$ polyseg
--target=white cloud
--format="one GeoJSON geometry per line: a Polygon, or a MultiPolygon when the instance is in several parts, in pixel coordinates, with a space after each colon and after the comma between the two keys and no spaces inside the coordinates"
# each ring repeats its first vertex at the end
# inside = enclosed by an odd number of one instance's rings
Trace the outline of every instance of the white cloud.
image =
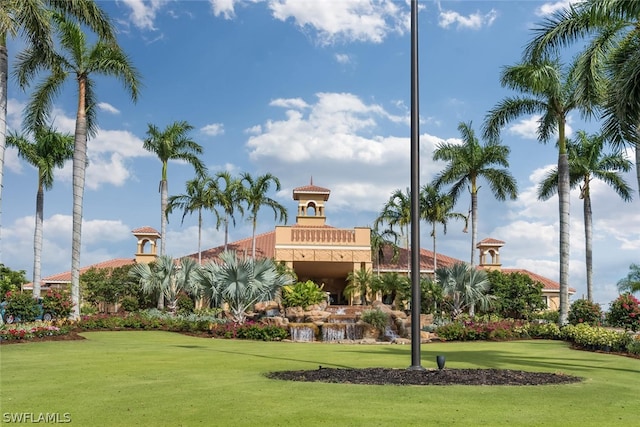
{"type": "Polygon", "coordinates": [[[336,53],[335,56],[336,61],[341,64],[349,64],[351,61],[351,59],[349,55],[347,54],[342,54],[336,53]]]}
{"type": "Polygon", "coordinates": [[[408,12],[406,8],[402,8],[392,0],[381,0],[374,2],[367,0],[358,0],[334,2],[287,0],[270,0],[269,5],[274,17],[282,21],[286,21],[291,18],[301,29],[314,29],[321,44],[331,44],[337,41],[361,41],[379,43],[391,32],[403,33],[406,29],[406,21],[405,16],[408,12]]]}
{"type": "Polygon", "coordinates": [[[548,16],[553,14],[556,12],[569,8],[572,4],[576,4],[582,2],[582,0],[560,0],[553,2],[547,2],[538,7],[535,12],[537,16],[548,16]]]}
{"type": "Polygon", "coordinates": [[[120,111],[116,108],[111,105],[111,104],[104,102],[100,102],[96,105],[99,109],[108,113],[115,114],[120,114],[120,111]]]}
{"type": "Polygon", "coordinates": [[[211,136],[215,136],[224,134],[224,125],[221,123],[212,123],[214,124],[210,124],[206,125],[200,129],[200,131],[206,134],[211,136]]]}
{"type": "Polygon", "coordinates": [[[253,126],[248,128],[244,130],[244,133],[254,135],[260,134],[262,131],[262,126],[260,125],[255,125],[253,126]]]}
{"type": "Polygon", "coordinates": [[[464,16],[455,11],[449,10],[440,10],[438,26],[446,29],[455,24],[457,29],[467,29],[478,30],[484,27],[491,26],[497,17],[497,11],[493,9],[487,13],[483,14],[479,12],[474,13],[467,16],[464,16]]]}
{"type": "Polygon", "coordinates": [[[308,105],[305,101],[300,98],[296,98],[288,99],[279,98],[271,101],[269,105],[272,106],[282,107],[286,108],[303,109],[308,107],[308,105]]]}
{"type": "Polygon", "coordinates": [[[129,18],[133,25],[140,29],[147,30],[156,30],[154,23],[158,10],[167,3],[168,0],[121,0],[131,11],[129,18]]]}
{"type": "MultiPolygon", "coordinates": [[[[379,128],[397,119],[378,104],[364,102],[356,95],[345,93],[318,93],[315,104],[309,104],[297,98],[295,103],[286,102],[271,103],[278,106],[291,105],[281,120],[269,120],[248,139],[249,156],[259,170],[267,170],[280,178],[284,185],[299,185],[311,175],[317,184],[331,189],[332,209],[362,212],[375,212],[394,189],[405,187],[409,171],[409,136],[400,137],[378,133],[379,128]]],[[[424,133],[421,137],[421,163],[424,168],[421,173],[424,183],[430,179],[437,169],[430,155],[440,138],[424,133]]],[[[291,188],[285,188],[283,194],[289,195],[291,188]]],[[[402,126],[401,134],[405,134],[406,127],[402,126]]]]}
{"type": "Polygon", "coordinates": [[[235,12],[234,5],[240,1],[238,0],[209,0],[213,13],[217,17],[221,15],[226,19],[231,19],[235,17],[235,12]]]}

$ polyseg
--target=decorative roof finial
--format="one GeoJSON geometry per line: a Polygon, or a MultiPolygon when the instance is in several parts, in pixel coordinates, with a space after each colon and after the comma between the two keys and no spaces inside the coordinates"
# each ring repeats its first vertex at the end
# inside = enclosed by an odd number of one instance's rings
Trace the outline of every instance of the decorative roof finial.
{"type": "Polygon", "coordinates": [[[313,178],[311,175],[310,184],[311,185],[313,185],[313,178]]]}

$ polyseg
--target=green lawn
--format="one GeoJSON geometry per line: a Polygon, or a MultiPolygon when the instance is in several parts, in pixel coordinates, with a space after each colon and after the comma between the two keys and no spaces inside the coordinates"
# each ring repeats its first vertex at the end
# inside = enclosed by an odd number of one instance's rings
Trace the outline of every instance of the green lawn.
{"type": "Polygon", "coordinates": [[[422,363],[425,368],[435,369],[435,354],[446,354],[448,368],[500,368],[567,373],[583,377],[584,381],[576,384],[547,386],[382,386],[289,382],[266,379],[264,373],[275,370],[314,369],[321,365],[329,367],[407,367],[411,363],[410,346],[280,343],[203,339],[170,332],[84,332],[86,340],[5,345],[1,347],[0,374],[1,414],[5,423],[7,414],[24,413],[70,413],[71,425],[84,426],[324,426],[497,425],[598,426],[637,425],[640,411],[640,360],[611,355],[569,350],[566,343],[554,341],[435,343],[422,345],[422,363]]]}

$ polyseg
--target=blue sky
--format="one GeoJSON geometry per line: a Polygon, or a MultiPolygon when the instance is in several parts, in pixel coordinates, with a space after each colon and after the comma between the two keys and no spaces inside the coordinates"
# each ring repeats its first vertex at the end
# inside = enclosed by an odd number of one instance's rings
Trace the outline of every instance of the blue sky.
{"type": "MultiPolygon", "coordinates": [[[[176,120],[186,120],[195,127],[191,137],[204,147],[203,159],[211,173],[224,170],[255,175],[269,172],[279,177],[284,189],[271,195],[288,208],[291,224],[297,212],[291,189],[310,182],[332,190],[326,212],[330,226],[370,226],[393,190],[409,187],[410,34],[408,2],[380,0],[213,0],[207,1],[122,0],[100,2],[119,28],[119,42],[144,77],[139,103],[133,104],[117,80],[97,79],[99,133],[89,144],[81,265],[88,265],[113,258],[132,257],[137,245],[130,230],[143,226],[160,227],[160,161],[141,147],[149,122],[161,128],[176,120]]],[[[518,63],[534,24],[568,1],[421,1],[419,19],[420,53],[421,183],[428,183],[443,166],[430,158],[439,141],[456,141],[458,123],[470,121],[479,135],[486,112],[510,92],[499,84],[501,67],[518,63]]],[[[542,145],[535,140],[536,117],[523,117],[503,130],[502,142],[511,147],[510,168],[519,185],[518,201],[498,202],[484,183],[479,192],[478,238],[492,237],[507,242],[500,253],[503,266],[528,269],[558,280],[558,198],[542,203],[535,198],[536,185],[557,159],[554,144],[542,145]]],[[[596,301],[606,304],[617,296],[615,283],[627,274],[630,262],[640,262],[640,216],[637,199],[628,204],[599,182],[592,183],[594,222],[594,284],[596,301]]],[[[24,269],[31,279],[37,172],[10,149],[6,153],[2,214],[2,262],[14,269],[24,269]]],[[[72,196],[70,163],[56,173],[55,188],[45,194],[43,276],[70,270],[72,196]]],[[[582,205],[575,191],[572,196],[570,284],[578,290],[574,299],[586,294],[582,205]]],[[[169,218],[166,253],[177,257],[197,251],[197,217],[187,217],[182,225],[180,212],[169,218]]],[[[447,235],[438,234],[439,252],[468,261],[471,235],[462,233],[463,223],[450,223],[447,235]]],[[[75,87],[68,85],[56,102],[55,125],[61,131],[74,131],[75,87]]],[[[20,129],[22,110],[29,96],[9,80],[8,128],[20,129]]],[[[181,194],[194,173],[190,166],[172,161],[168,173],[170,194],[181,194]]],[[[223,230],[216,230],[212,214],[205,216],[203,249],[223,244],[223,230]]],[[[584,123],[577,113],[569,119],[571,133],[580,129],[596,131],[598,122],[584,123]]],[[[251,235],[250,223],[240,218],[229,239],[237,240],[251,235]]],[[[274,228],[273,212],[264,209],[258,216],[259,233],[274,228]]],[[[24,45],[20,39],[9,40],[10,61],[24,45]]],[[[421,246],[432,248],[427,225],[422,225],[421,246]]],[[[462,196],[456,210],[467,213],[470,202],[468,194],[462,196]]],[[[625,176],[638,197],[633,172],[625,176]]]]}

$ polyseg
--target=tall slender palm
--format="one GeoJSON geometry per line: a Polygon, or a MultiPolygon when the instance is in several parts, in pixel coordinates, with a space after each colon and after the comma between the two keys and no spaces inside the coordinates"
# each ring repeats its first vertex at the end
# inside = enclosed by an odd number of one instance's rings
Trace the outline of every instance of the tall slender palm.
{"type": "Polygon", "coordinates": [[[114,39],[113,30],[107,16],[93,0],[77,0],[73,1],[59,0],[1,0],[0,5],[0,206],[1,208],[3,181],[4,159],[6,140],[7,93],[8,83],[8,62],[7,39],[21,34],[25,36],[29,45],[37,48],[45,55],[53,49],[50,13],[52,11],[57,11],[78,20],[105,39],[114,39]]]}
{"type": "Polygon", "coordinates": [[[226,171],[220,172],[215,175],[216,189],[215,200],[216,198],[216,204],[221,207],[224,212],[224,228],[225,232],[224,243],[224,250],[227,251],[229,222],[232,221],[234,227],[236,223],[235,218],[236,209],[242,216],[244,213],[244,209],[241,204],[242,192],[243,187],[239,179],[232,178],[230,173],[226,171]],[[224,187],[222,189],[220,185],[220,179],[224,183],[224,187]]]}
{"type": "Polygon", "coordinates": [[[39,297],[41,290],[41,258],[43,238],[44,191],[52,188],[54,180],[54,169],[64,167],[65,161],[73,158],[73,137],[69,134],[61,134],[51,128],[37,129],[34,135],[34,142],[29,141],[26,136],[15,133],[9,133],[7,140],[7,146],[18,148],[19,156],[38,169],[38,186],[36,198],[36,210],[34,240],[33,283],[33,297],[39,297]]]}
{"type": "Polygon", "coordinates": [[[343,294],[353,302],[353,297],[358,296],[360,300],[359,304],[366,305],[368,302],[368,293],[375,280],[375,278],[371,270],[362,268],[358,270],[349,272],[347,276],[347,280],[348,284],[345,288],[343,294]]]}
{"type": "Polygon", "coordinates": [[[209,176],[199,176],[186,182],[186,186],[185,193],[179,195],[169,196],[165,212],[167,216],[175,209],[182,209],[183,213],[181,221],[183,222],[187,214],[197,212],[198,216],[198,264],[202,263],[201,251],[202,229],[202,210],[205,209],[211,210],[216,216],[219,223],[219,217],[218,213],[215,209],[215,201],[214,194],[210,191],[212,180],[209,176]]]}
{"type": "Polygon", "coordinates": [[[144,141],[143,145],[144,149],[155,154],[162,163],[162,167],[161,178],[159,188],[161,195],[161,238],[160,255],[166,254],[166,212],[168,201],[168,175],[167,173],[169,160],[182,160],[192,165],[198,175],[204,175],[206,168],[198,156],[203,153],[203,148],[189,137],[190,132],[194,127],[185,121],[177,121],[170,124],[163,130],[161,130],[153,124],[148,124],[147,137],[144,141]]]}
{"type": "MultiPolygon", "coordinates": [[[[627,172],[631,169],[632,165],[622,152],[617,152],[606,154],[603,151],[605,139],[602,135],[588,135],[583,131],[579,131],[575,141],[567,141],[570,183],[571,188],[580,187],[580,197],[583,201],[583,208],[585,239],[586,270],[587,286],[587,300],[593,301],[592,222],[593,224],[590,184],[593,179],[598,179],[603,181],[615,190],[618,195],[625,201],[630,201],[632,191],[619,172],[627,172]]],[[[539,186],[538,191],[538,197],[543,200],[547,200],[558,192],[558,175],[557,168],[553,168],[546,176],[539,186]]]]}
{"type": "Polygon", "coordinates": [[[472,237],[471,242],[471,259],[470,264],[474,266],[474,258],[475,244],[477,237],[477,229],[479,178],[484,178],[497,200],[504,200],[508,197],[513,200],[517,197],[517,185],[515,179],[507,169],[510,150],[507,146],[501,145],[497,139],[490,140],[485,145],[481,145],[472,128],[471,122],[467,123],[461,122],[458,127],[462,137],[462,144],[442,143],[437,145],[433,155],[434,160],[442,160],[448,162],[443,171],[436,175],[434,182],[435,189],[439,189],[442,185],[451,184],[449,194],[455,203],[466,186],[471,194],[472,237]],[[495,165],[504,167],[498,169],[495,165]]]}
{"type": "Polygon", "coordinates": [[[72,299],[74,306],[74,317],[79,317],[80,312],[79,273],[80,265],[81,231],[83,212],[83,198],[87,160],[87,139],[97,133],[95,81],[93,77],[98,75],[115,77],[120,80],[134,102],[138,98],[139,74],[127,56],[114,41],[98,40],[93,46],[88,46],[85,34],[79,24],[66,20],[63,15],[54,13],[53,18],[59,40],[59,49],[49,55],[43,55],[39,49],[28,49],[18,55],[16,75],[21,86],[26,86],[39,71],[49,70],[49,74],[36,88],[26,109],[25,122],[26,129],[36,129],[43,126],[50,121],[50,114],[53,100],[67,80],[72,80],[77,83],[78,102],[75,126],[73,168],[73,212],[71,277],[72,299]]]}
{"type": "Polygon", "coordinates": [[[286,223],[288,218],[286,208],[275,200],[267,196],[272,184],[275,185],[275,190],[279,191],[281,187],[279,179],[270,173],[253,178],[249,173],[243,173],[241,177],[241,182],[243,186],[242,196],[242,200],[247,203],[247,207],[252,223],[252,258],[255,259],[256,243],[256,238],[255,234],[257,225],[257,216],[260,209],[264,206],[271,208],[273,210],[275,219],[286,223]]]}
{"type": "Polygon", "coordinates": [[[452,212],[454,205],[453,199],[450,195],[439,192],[435,185],[429,184],[425,184],[421,189],[420,197],[421,213],[422,218],[432,225],[431,235],[433,242],[433,271],[437,270],[436,234],[436,224],[442,224],[443,228],[443,233],[446,234],[447,230],[447,224],[450,219],[466,219],[465,215],[457,212],[452,212]]]}
{"type": "Polygon", "coordinates": [[[400,228],[400,234],[404,235],[406,239],[405,243],[405,248],[407,256],[407,274],[410,274],[410,266],[411,258],[409,254],[409,227],[411,223],[411,196],[410,189],[408,188],[403,192],[399,189],[395,190],[383,207],[382,211],[379,215],[374,224],[374,228],[379,228],[380,224],[387,223],[391,232],[396,232],[392,229],[396,226],[400,228]]]}
{"type": "Polygon", "coordinates": [[[560,48],[578,42],[583,43],[587,41],[587,47],[579,57],[578,80],[580,96],[591,97],[604,89],[603,108],[603,131],[606,138],[614,142],[617,148],[626,141],[635,147],[636,176],[640,193],[640,135],[638,131],[640,112],[640,87],[637,83],[637,77],[640,73],[640,57],[636,54],[640,49],[640,1],[586,0],[559,11],[534,28],[535,36],[527,47],[527,55],[534,60],[549,54],[557,54],[560,48]],[[602,70],[608,78],[608,84],[602,85],[602,70]]]}
{"type": "Polygon", "coordinates": [[[558,163],[559,227],[559,279],[560,285],[559,324],[567,324],[568,310],[570,231],[570,202],[569,198],[570,188],[569,171],[566,138],[566,123],[568,114],[577,108],[585,115],[589,115],[598,101],[597,92],[592,93],[593,99],[580,95],[576,90],[575,67],[568,71],[564,70],[558,61],[541,60],[521,63],[504,69],[501,76],[501,84],[526,95],[522,97],[507,97],[500,102],[488,113],[484,127],[484,133],[486,138],[497,138],[503,126],[522,115],[529,114],[542,114],[537,131],[539,142],[547,143],[557,131],[558,163]]]}

